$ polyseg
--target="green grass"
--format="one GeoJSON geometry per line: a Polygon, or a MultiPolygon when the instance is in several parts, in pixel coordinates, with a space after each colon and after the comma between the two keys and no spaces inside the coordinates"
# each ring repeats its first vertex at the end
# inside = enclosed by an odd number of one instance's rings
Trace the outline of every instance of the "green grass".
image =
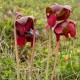
{"type": "MultiPolygon", "coordinates": [[[[80,22],[79,24],[80,18],[80,3],[76,0],[0,0],[0,75],[1,79],[0,80],[16,80],[16,64],[14,48],[14,44],[13,25],[14,17],[17,11],[18,12],[22,13],[25,15],[33,15],[36,19],[37,17],[37,22],[35,25],[36,27],[39,31],[39,36],[38,40],[36,44],[35,51],[35,57],[34,62],[33,75],[32,73],[33,80],[45,80],[45,74],[48,50],[48,44],[47,46],[48,40],[48,33],[45,29],[46,23],[47,25],[46,19],[45,10],[47,6],[50,6],[55,3],[55,2],[63,5],[66,4],[71,5],[73,8],[73,12],[71,15],[70,19],[76,21],[77,34],[75,39],[70,38],[66,40],[66,39],[62,37],[61,40],[60,50],[59,53],[59,57],[55,74],[55,80],[80,80],[80,22]],[[68,59],[66,62],[65,59],[68,58],[68,59]]],[[[20,66],[21,80],[29,80],[29,68],[30,64],[31,50],[28,43],[26,46],[21,48],[19,47],[18,46],[19,51],[20,61],[20,66]]],[[[55,51],[54,53],[55,45],[55,36],[53,32],[52,43],[52,52],[50,55],[50,61],[49,76],[49,80],[50,80],[52,70],[54,61],[54,57],[55,51]]]]}

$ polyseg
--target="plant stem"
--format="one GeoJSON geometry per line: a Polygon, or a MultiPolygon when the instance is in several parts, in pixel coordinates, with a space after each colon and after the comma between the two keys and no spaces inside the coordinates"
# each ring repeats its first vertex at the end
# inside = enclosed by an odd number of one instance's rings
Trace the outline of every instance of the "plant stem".
{"type": "Polygon", "coordinates": [[[16,58],[17,70],[16,68],[17,72],[16,70],[17,74],[17,80],[20,80],[20,75],[19,62],[19,58],[17,45],[17,41],[16,30],[15,22],[16,18],[14,20],[14,32],[15,44],[15,50],[16,58]]]}
{"type": "Polygon", "coordinates": [[[34,59],[34,52],[35,40],[35,28],[33,31],[34,36],[33,34],[33,43],[32,52],[31,59],[30,72],[30,80],[32,80],[32,70],[34,59]]]}
{"type": "Polygon", "coordinates": [[[50,29],[49,32],[49,39],[48,46],[48,50],[47,61],[46,74],[46,80],[50,80],[48,78],[49,69],[49,65],[50,55],[52,51],[51,50],[51,43],[52,33],[52,29],[50,29]]]}
{"type": "Polygon", "coordinates": [[[56,55],[53,68],[51,79],[52,80],[55,80],[53,79],[54,77],[56,67],[56,65],[58,58],[59,46],[60,40],[59,42],[58,40],[57,45],[55,49],[56,55]]]}

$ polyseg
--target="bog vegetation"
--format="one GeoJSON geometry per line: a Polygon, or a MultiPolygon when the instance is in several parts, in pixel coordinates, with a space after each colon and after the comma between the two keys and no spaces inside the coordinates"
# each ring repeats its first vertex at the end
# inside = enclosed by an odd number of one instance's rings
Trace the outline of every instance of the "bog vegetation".
{"type": "MultiPolygon", "coordinates": [[[[36,43],[34,54],[34,65],[33,69],[32,78],[34,80],[45,80],[46,70],[47,59],[48,49],[48,32],[45,28],[47,23],[46,19],[46,15],[45,10],[47,6],[50,6],[55,3],[58,3],[62,5],[67,4],[72,6],[73,8],[73,13],[71,13],[70,19],[72,19],[76,24],[77,34],[75,38],[71,38],[71,37],[68,39],[64,39],[66,38],[61,37],[59,53],[59,56],[55,73],[55,80],[80,80],[80,22],[79,24],[80,18],[80,1],[78,0],[0,0],[0,80],[16,80],[16,62],[15,58],[14,41],[14,17],[17,11],[25,15],[30,16],[28,15],[33,15],[37,20],[35,26],[38,30],[39,31],[39,35],[38,39],[36,43]]],[[[19,52],[20,66],[20,74],[21,80],[29,80],[29,75],[30,61],[32,49],[31,50],[30,45],[29,43],[25,45],[27,46],[22,47],[18,47],[19,52]]],[[[56,44],[55,42],[56,40],[55,34],[53,34],[52,39],[52,52],[50,55],[49,66],[49,80],[51,80],[50,79],[52,72],[53,65],[55,56],[55,51],[54,51],[56,44]]]]}

